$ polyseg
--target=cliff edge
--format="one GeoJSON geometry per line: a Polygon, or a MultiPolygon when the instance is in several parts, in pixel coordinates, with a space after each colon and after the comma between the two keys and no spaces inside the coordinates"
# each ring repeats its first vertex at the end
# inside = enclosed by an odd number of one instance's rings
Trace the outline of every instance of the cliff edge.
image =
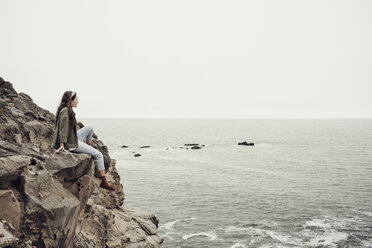
{"type": "MultiPolygon", "coordinates": [[[[120,247],[159,247],[164,240],[157,235],[158,220],[153,214],[147,213],[135,208],[129,208],[123,205],[125,196],[120,181],[120,177],[115,167],[116,161],[110,158],[107,147],[95,136],[92,146],[101,151],[104,156],[107,179],[115,186],[115,191],[109,191],[99,187],[100,181],[96,174],[94,162],[91,156],[86,154],[76,154],[68,152],[56,153],[50,148],[54,131],[54,125],[55,115],[37,106],[27,94],[16,92],[11,84],[0,77],[0,247],[105,247],[109,248],[120,247]]],[[[83,123],[78,123],[79,128],[83,127],[83,123]]]]}

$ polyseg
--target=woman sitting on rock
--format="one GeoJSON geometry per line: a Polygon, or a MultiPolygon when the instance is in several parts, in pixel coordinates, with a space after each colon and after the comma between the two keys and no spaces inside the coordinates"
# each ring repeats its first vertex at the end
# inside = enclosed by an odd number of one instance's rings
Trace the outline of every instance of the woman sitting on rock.
{"type": "Polygon", "coordinates": [[[67,149],[72,152],[77,153],[84,153],[92,155],[95,161],[96,167],[102,182],[100,186],[110,190],[115,190],[108,182],[105,175],[105,170],[103,156],[101,152],[90,146],[93,135],[93,131],[91,127],[86,127],[76,130],[76,121],[75,114],[72,108],[77,107],[78,103],[78,98],[76,92],[66,91],[63,95],[61,102],[56,114],[55,129],[55,133],[54,137],[53,146],[56,150],[56,152],[64,151],[67,149]]]}

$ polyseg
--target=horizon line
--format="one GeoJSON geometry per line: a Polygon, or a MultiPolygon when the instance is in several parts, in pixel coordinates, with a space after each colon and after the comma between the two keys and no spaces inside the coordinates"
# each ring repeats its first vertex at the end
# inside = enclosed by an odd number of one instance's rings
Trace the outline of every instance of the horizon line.
{"type": "Polygon", "coordinates": [[[124,119],[157,119],[161,119],[166,120],[164,119],[173,120],[258,120],[262,119],[273,120],[372,120],[372,117],[79,117],[79,119],[119,119],[117,120],[124,119]]]}

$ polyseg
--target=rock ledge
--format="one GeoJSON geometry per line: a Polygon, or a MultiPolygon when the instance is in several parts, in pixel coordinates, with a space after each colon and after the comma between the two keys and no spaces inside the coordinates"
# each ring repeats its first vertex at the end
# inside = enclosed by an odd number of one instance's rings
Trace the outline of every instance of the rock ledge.
{"type": "MultiPolygon", "coordinates": [[[[110,248],[119,247],[159,247],[164,240],[157,235],[158,219],[152,214],[133,208],[129,208],[123,205],[125,196],[120,181],[120,177],[115,167],[116,161],[110,158],[107,147],[98,139],[94,139],[92,145],[104,154],[107,179],[115,185],[115,191],[111,192],[99,187],[100,181],[96,176],[94,162],[89,154],[56,153],[50,148],[54,131],[54,121],[55,117],[52,113],[37,106],[27,94],[16,92],[11,83],[5,81],[0,77],[0,229],[0,247],[106,247],[110,248]]],[[[80,128],[84,124],[79,123],[80,128]]]]}

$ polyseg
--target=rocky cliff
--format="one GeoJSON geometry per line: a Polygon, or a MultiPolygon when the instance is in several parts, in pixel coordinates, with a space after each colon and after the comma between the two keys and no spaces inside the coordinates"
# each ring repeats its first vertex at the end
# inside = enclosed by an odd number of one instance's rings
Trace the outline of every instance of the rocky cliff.
{"type": "MultiPolygon", "coordinates": [[[[16,92],[11,83],[7,82],[0,78],[0,247],[135,247],[159,247],[164,240],[157,235],[158,220],[153,214],[145,213],[138,209],[129,208],[124,205],[124,193],[115,165],[115,160],[110,158],[107,147],[95,136],[92,146],[101,151],[104,155],[107,179],[115,186],[115,191],[109,191],[99,187],[100,181],[95,172],[95,166],[91,156],[86,154],[74,154],[69,152],[55,153],[51,147],[55,117],[52,113],[37,106],[27,94],[16,92]]],[[[83,123],[78,123],[81,128],[83,123]]]]}

